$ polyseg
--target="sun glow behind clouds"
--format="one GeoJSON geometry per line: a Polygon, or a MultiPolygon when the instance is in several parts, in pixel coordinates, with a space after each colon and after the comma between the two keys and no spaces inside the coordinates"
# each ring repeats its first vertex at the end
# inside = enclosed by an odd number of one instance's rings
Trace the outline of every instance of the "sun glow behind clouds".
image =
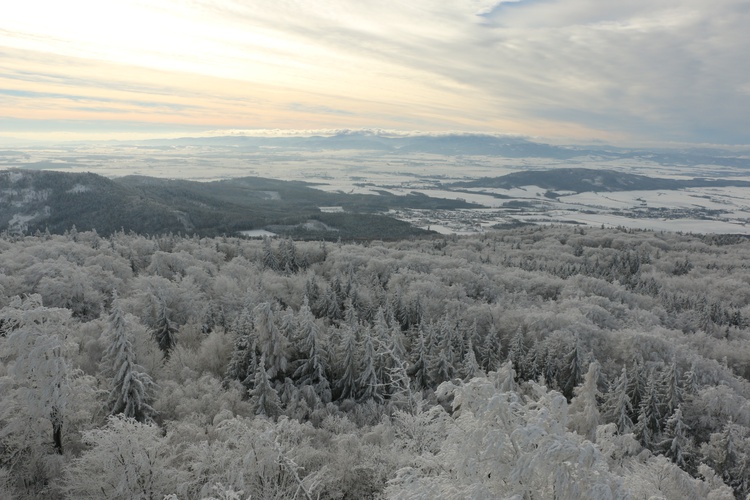
{"type": "Polygon", "coordinates": [[[171,71],[179,71],[228,77],[254,73],[248,67],[233,68],[228,62],[257,62],[270,65],[283,52],[291,53],[296,49],[293,43],[258,32],[227,30],[225,26],[202,23],[193,16],[180,15],[179,9],[166,10],[140,1],[114,2],[75,0],[68,2],[42,2],[32,1],[16,3],[4,16],[6,25],[15,27],[16,33],[4,33],[3,42],[7,45],[22,49],[52,52],[64,56],[87,58],[128,65],[171,71]]]}
{"type": "Polygon", "coordinates": [[[750,127],[743,110],[750,108],[750,68],[736,64],[750,48],[744,29],[750,17],[741,0],[718,0],[709,7],[701,0],[638,0],[613,6],[590,0],[560,2],[475,0],[354,2],[345,0],[296,1],[290,0],[160,0],[64,1],[25,0],[4,5],[0,21],[0,120],[0,137],[34,132],[62,132],[60,120],[161,124],[163,129],[284,128],[298,129],[379,127],[398,129],[503,131],[527,135],[618,140],[641,137],[683,141],[733,142],[750,135],[750,127]]]}

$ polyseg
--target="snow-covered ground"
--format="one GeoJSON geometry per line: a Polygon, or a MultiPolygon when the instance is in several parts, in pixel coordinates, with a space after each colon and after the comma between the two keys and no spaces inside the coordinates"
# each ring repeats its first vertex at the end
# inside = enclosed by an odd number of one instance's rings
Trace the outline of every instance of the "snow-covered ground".
{"type": "MultiPolygon", "coordinates": [[[[714,210],[724,210],[734,204],[724,199],[723,195],[705,193],[706,189],[693,188],[679,191],[671,190],[627,191],[610,193],[594,192],[581,193],[559,198],[566,203],[577,205],[616,208],[642,207],[682,209],[703,208],[714,210]]],[[[744,188],[746,196],[750,194],[750,189],[744,188]]],[[[745,198],[746,203],[750,204],[750,198],[745,198]]]]}
{"type": "Polygon", "coordinates": [[[54,149],[31,149],[3,157],[0,168],[41,168],[74,172],[88,171],[111,177],[133,174],[203,181],[250,176],[305,181],[323,191],[376,195],[385,192],[404,196],[415,192],[436,198],[459,199],[478,204],[475,210],[434,211],[401,210],[391,213],[396,217],[439,232],[462,234],[486,230],[496,224],[519,222],[548,223],[574,223],[691,232],[750,233],[745,225],[750,221],[750,188],[733,187],[643,191],[564,193],[557,200],[544,197],[546,189],[534,185],[510,189],[482,188],[449,189],[448,184],[484,177],[496,177],[517,171],[576,167],[613,170],[655,177],[683,179],[698,177],[715,178],[730,177],[750,181],[750,173],[737,168],[712,165],[663,165],[647,159],[610,159],[594,156],[563,160],[539,158],[505,158],[489,156],[449,156],[421,153],[391,153],[359,151],[314,151],[310,152],[273,150],[243,151],[230,148],[194,146],[152,147],[88,145],[54,149]]]}
{"type": "Polygon", "coordinates": [[[251,238],[261,238],[265,236],[272,237],[276,236],[276,233],[264,230],[247,230],[243,231],[240,231],[240,235],[251,238]]]}

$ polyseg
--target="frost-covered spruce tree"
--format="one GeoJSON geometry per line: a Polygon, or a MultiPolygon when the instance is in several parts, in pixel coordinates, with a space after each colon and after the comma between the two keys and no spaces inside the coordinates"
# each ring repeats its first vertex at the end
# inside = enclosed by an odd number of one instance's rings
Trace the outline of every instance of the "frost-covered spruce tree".
{"type": "Polygon", "coordinates": [[[419,295],[415,294],[410,302],[410,313],[409,320],[410,324],[409,327],[413,326],[415,327],[420,326],[424,318],[424,308],[423,303],[419,295]]]}
{"type": "MultiPolygon", "coordinates": [[[[435,342],[429,360],[429,365],[430,377],[432,386],[436,386],[445,381],[451,380],[455,376],[456,369],[454,362],[455,357],[453,343],[453,339],[454,331],[446,314],[441,322],[435,342]]],[[[436,330],[434,326],[432,328],[434,334],[436,330]]]]}
{"type": "Polygon", "coordinates": [[[450,361],[447,351],[440,349],[433,361],[431,368],[431,382],[433,386],[436,386],[443,382],[451,380],[455,373],[455,369],[452,363],[450,361]]]}
{"type": "Polygon", "coordinates": [[[595,441],[597,427],[600,423],[600,415],[597,400],[600,396],[598,389],[598,381],[600,374],[600,365],[596,362],[592,362],[589,367],[582,384],[578,386],[574,389],[574,396],[571,402],[569,412],[570,417],[568,425],[569,429],[593,442],[595,441]]]}
{"type": "Polygon", "coordinates": [[[161,297],[157,297],[158,302],[157,313],[153,335],[159,347],[162,351],[167,360],[176,342],[176,327],[169,317],[169,311],[165,299],[161,297]]]}
{"type": "Polygon", "coordinates": [[[493,325],[491,325],[485,337],[480,354],[480,359],[481,365],[486,372],[493,371],[498,369],[502,361],[502,350],[501,339],[497,328],[493,325]]]}
{"type": "Polygon", "coordinates": [[[544,366],[543,375],[545,383],[547,386],[554,389],[559,388],[557,381],[559,369],[556,362],[555,352],[548,342],[543,342],[542,347],[544,351],[544,355],[543,357],[544,361],[543,366],[544,366]]]}
{"type": "Polygon", "coordinates": [[[343,312],[340,305],[340,299],[334,287],[330,286],[323,297],[324,304],[323,313],[332,321],[337,321],[343,319],[343,312]]]}
{"type": "Polygon", "coordinates": [[[285,372],[287,368],[288,357],[288,342],[276,325],[272,308],[270,302],[264,302],[255,307],[254,311],[255,325],[257,332],[258,344],[262,356],[265,361],[265,365],[263,365],[268,372],[268,376],[272,379],[285,372]]]}
{"type": "Polygon", "coordinates": [[[634,412],[631,417],[634,421],[637,416],[640,406],[641,401],[646,391],[647,380],[648,376],[647,370],[640,355],[636,355],[633,359],[629,372],[631,376],[629,378],[628,392],[634,412]]]}
{"type": "Polygon", "coordinates": [[[153,389],[153,382],[147,373],[136,363],[134,350],[129,335],[129,330],[117,294],[113,291],[111,308],[108,320],[108,327],[104,334],[104,341],[108,346],[105,352],[102,362],[107,372],[111,374],[110,391],[107,406],[111,415],[121,414],[141,422],[149,421],[155,413],[154,409],[149,405],[150,396],[149,391],[153,389]]]}
{"type": "Polygon", "coordinates": [[[683,386],[683,395],[685,399],[689,399],[696,394],[697,394],[700,388],[700,384],[696,368],[695,362],[693,361],[689,370],[684,373],[682,382],[683,386]]]}
{"type": "Polygon", "coordinates": [[[374,346],[372,331],[367,327],[363,333],[363,353],[362,366],[357,383],[361,390],[360,400],[365,401],[371,399],[378,403],[383,402],[383,385],[377,374],[376,363],[376,354],[374,346]]]}
{"type": "Polygon", "coordinates": [[[517,375],[522,378],[524,371],[524,363],[526,360],[526,356],[527,350],[525,344],[525,336],[522,327],[519,327],[510,342],[507,359],[512,363],[513,368],[517,375]]]}
{"type": "Polygon", "coordinates": [[[584,374],[583,370],[585,365],[586,355],[583,348],[579,334],[576,334],[572,348],[565,357],[565,368],[564,377],[561,383],[562,393],[570,400],[573,396],[573,391],[576,386],[581,383],[584,374]]]}
{"type": "Polygon", "coordinates": [[[257,337],[254,330],[252,315],[246,306],[236,319],[232,325],[231,330],[234,336],[234,343],[231,357],[226,370],[225,379],[229,381],[234,380],[240,381],[246,388],[250,388],[253,384],[254,380],[254,376],[258,361],[257,354],[257,337]]]}
{"type": "Polygon", "coordinates": [[[665,369],[660,378],[660,385],[662,389],[661,399],[663,406],[661,410],[662,414],[668,417],[672,415],[683,401],[682,389],[680,386],[680,381],[677,369],[676,362],[672,361],[665,369]]]}
{"type": "Polygon", "coordinates": [[[407,352],[404,344],[405,338],[401,330],[399,325],[393,317],[392,320],[390,330],[389,344],[390,354],[394,365],[402,364],[407,358],[407,352]]]}
{"type": "Polygon", "coordinates": [[[319,301],[321,292],[318,284],[314,274],[310,273],[305,283],[305,295],[307,298],[310,305],[314,308],[315,304],[319,301]]]}
{"type": "Polygon", "coordinates": [[[336,384],[339,394],[339,399],[356,399],[359,391],[357,383],[359,368],[358,349],[356,335],[348,325],[344,328],[343,351],[341,356],[344,369],[343,374],[336,384]]]}
{"type": "Polygon", "coordinates": [[[458,357],[456,354],[455,347],[457,332],[453,321],[450,316],[446,313],[443,318],[439,328],[439,335],[438,344],[440,352],[445,356],[453,371],[455,371],[455,364],[458,357]]]}
{"type": "Polygon", "coordinates": [[[428,356],[423,328],[423,325],[420,325],[417,343],[413,350],[415,358],[414,362],[409,367],[407,371],[408,375],[413,378],[415,388],[419,390],[428,388],[430,379],[429,375],[428,356]]]}
{"type": "Polygon", "coordinates": [[[387,302],[389,313],[389,317],[392,325],[394,320],[400,324],[406,324],[406,317],[407,313],[402,296],[403,291],[399,285],[393,292],[392,296],[387,302]]]}
{"type": "Polygon", "coordinates": [[[428,322],[422,323],[420,327],[424,332],[425,345],[428,355],[429,363],[431,364],[433,359],[436,355],[438,349],[439,337],[438,329],[432,320],[428,322]]]}
{"type": "Polygon", "coordinates": [[[627,368],[623,366],[619,377],[610,387],[605,398],[604,405],[605,416],[607,421],[615,424],[619,434],[625,434],[631,431],[633,427],[633,423],[630,415],[633,410],[628,391],[628,383],[627,368]]]}
{"type": "MultiPolygon", "coordinates": [[[[281,315],[279,327],[280,332],[283,337],[288,340],[294,339],[297,331],[297,319],[292,308],[288,306],[281,315]]],[[[290,356],[292,356],[294,349],[289,345],[290,351],[290,356]]]]}
{"type": "Polygon", "coordinates": [[[452,361],[454,366],[457,367],[461,366],[463,362],[463,357],[466,352],[466,344],[467,340],[466,335],[466,331],[462,328],[460,324],[456,324],[454,330],[454,334],[452,338],[452,349],[453,357],[452,361]]]}
{"type": "Polygon", "coordinates": [[[383,393],[388,393],[390,384],[390,371],[394,364],[393,342],[391,336],[391,331],[386,320],[384,310],[382,307],[377,310],[372,332],[372,340],[375,350],[375,366],[377,377],[380,382],[383,386],[383,393]]]}
{"type": "Polygon", "coordinates": [[[475,355],[472,341],[470,338],[467,342],[462,369],[464,380],[468,381],[477,376],[484,375],[481,371],[475,355]]]}
{"type": "Polygon", "coordinates": [[[293,240],[290,238],[285,238],[280,244],[281,257],[280,268],[289,273],[296,273],[299,269],[297,253],[296,247],[293,240]]]}
{"type": "Polygon", "coordinates": [[[721,476],[724,481],[733,488],[740,498],[750,493],[750,440],[750,429],[734,422],[730,419],[719,432],[711,434],[708,442],[701,446],[702,460],[721,476]]]}
{"type": "Polygon", "coordinates": [[[254,385],[252,389],[248,391],[250,398],[250,403],[253,408],[256,415],[264,415],[271,418],[277,418],[282,412],[280,400],[277,391],[270,385],[269,374],[263,367],[265,363],[265,355],[262,355],[260,363],[255,373],[254,385]]]}
{"type": "Polygon", "coordinates": [[[663,450],[664,454],[680,467],[685,470],[689,470],[689,465],[694,453],[694,448],[692,444],[692,440],[689,436],[689,427],[684,421],[683,414],[679,406],[668,419],[665,428],[665,439],[660,444],[663,450]]]}
{"type": "Polygon", "coordinates": [[[354,330],[357,328],[359,321],[358,314],[353,300],[350,296],[345,299],[344,304],[344,322],[350,329],[354,330]]]}
{"type": "Polygon", "coordinates": [[[279,263],[273,250],[271,244],[270,238],[264,235],[263,239],[262,248],[263,253],[262,256],[262,260],[263,266],[267,269],[274,271],[279,271],[279,263]]]}
{"type": "Polygon", "coordinates": [[[304,302],[300,308],[298,316],[298,341],[303,355],[297,362],[297,366],[293,376],[300,385],[311,385],[323,403],[331,402],[331,391],[329,382],[326,376],[326,369],[323,349],[320,342],[320,330],[310,309],[306,296],[304,302]]]}
{"type": "MultiPolygon", "coordinates": [[[[472,345],[476,347],[475,358],[479,353],[479,349],[482,343],[482,338],[479,332],[478,326],[476,317],[474,318],[467,332],[467,339],[472,341],[472,345]]],[[[479,360],[477,357],[477,363],[479,360]]]]}
{"type": "Polygon", "coordinates": [[[639,407],[638,419],[634,429],[636,436],[644,447],[651,448],[654,444],[661,430],[660,426],[661,418],[659,407],[658,393],[656,386],[656,380],[653,374],[649,378],[641,403],[639,407]]]}
{"type": "Polygon", "coordinates": [[[536,381],[543,377],[544,373],[544,363],[545,353],[541,343],[537,340],[535,340],[532,346],[527,353],[525,365],[526,367],[528,379],[536,381]]]}

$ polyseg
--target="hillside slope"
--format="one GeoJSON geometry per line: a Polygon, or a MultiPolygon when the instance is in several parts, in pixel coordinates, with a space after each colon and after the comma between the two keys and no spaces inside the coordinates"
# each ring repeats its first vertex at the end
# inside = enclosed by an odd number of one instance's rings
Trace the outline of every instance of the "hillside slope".
{"type": "MultiPolygon", "coordinates": [[[[137,176],[110,179],[91,173],[77,173],[9,170],[0,172],[0,228],[15,232],[32,232],[37,230],[61,233],[75,225],[80,230],[96,229],[100,234],[108,234],[121,229],[151,234],[173,232],[193,233],[206,236],[235,233],[242,230],[259,229],[271,224],[293,229],[311,218],[327,224],[333,220],[339,221],[335,237],[354,239],[384,239],[409,237],[427,232],[378,213],[393,208],[403,207],[422,208],[458,208],[474,206],[462,201],[431,198],[426,196],[352,195],[319,191],[302,182],[290,182],[251,177],[205,183],[137,176]],[[319,206],[339,206],[348,213],[348,218],[321,213],[319,206]]],[[[310,238],[332,238],[329,232],[306,232],[310,238]]]]}

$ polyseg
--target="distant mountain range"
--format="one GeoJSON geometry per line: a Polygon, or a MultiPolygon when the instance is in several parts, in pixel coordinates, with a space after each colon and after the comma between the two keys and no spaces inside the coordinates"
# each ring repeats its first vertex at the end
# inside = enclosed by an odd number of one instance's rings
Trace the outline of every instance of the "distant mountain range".
{"type": "Polygon", "coordinates": [[[111,179],[90,173],[74,173],[38,170],[0,170],[0,229],[21,232],[48,231],[61,233],[75,225],[78,230],[96,229],[100,234],[108,234],[121,229],[150,234],[178,232],[212,236],[262,228],[271,225],[297,237],[311,238],[378,239],[399,238],[428,233],[408,224],[380,214],[392,208],[448,209],[474,207],[464,201],[439,199],[417,194],[407,196],[330,193],[315,189],[304,183],[249,177],[212,182],[200,182],[133,176],[111,179]],[[343,213],[323,213],[318,207],[340,206],[343,213]],[[314,231],[315,227],[333,227],[336,231],[314,231]],[[306,224],[310,219],[321,221],[324,225],[306,224]]]}
{"type": "Polygon", "coordinates": [[[377,151],[383,153],[424,153],[446,155],[466,155],[497,156],[511,158],[535,158],[570,159],[578,157],[598,157],[604,160],[635,159],[666,165],[710,165],[739,168],[750,168],[750,152],[730,152],[715,148],[669,149],[648,150],[635,148],[621,148],[609,146],[558,146],[531,141],[521,137],[484,134],[456,134],[391,136],[370,132],[350,131],[330,136],[259,137],[253,136],[243,136],[191,137],[143,141],[139,144],[159,147],[182,146],[199,146],[230,147],[234,149],[256,150],[264,148],[273,148],[283,150],[348,150],[377,151]]]}
{"type": "Polygon", "coordinates": [[[451,184],[445,187],[454,188],[495,188],[508,189],[526,186],[537,186],[552,191],[563,191],[579,193],[584,192],[603,192],[649,190],[672,190],[696,187],[724,187],[729,186],[750,187],[750,182],[737,179],[720,179],[716,180],[699,178],[689,179],[673,179],[657,178],[608,170],[604,170],[580,168],[561,168],[549,170],[537,170],[517,172],[498,177],[479,179],[451,184]]]}
{"type": "Polygon", "coordinates": [[[221,146],[250,149],[271,148],[294,150],[362,150],[386,152],[415,153],[428,153],[446,155],[488,155],[510,157],[541,157],[570,158],[588,153],[579,150],[532,142],[519,137],[473,134],[397,136],[393,137],[367,133],[351,132],[331,136],[285,137],[225,136],[213,137],[192,137],[144,141],[143,144],[158,146],[178,146],[182,145],[205,146],[221,146]]]}

